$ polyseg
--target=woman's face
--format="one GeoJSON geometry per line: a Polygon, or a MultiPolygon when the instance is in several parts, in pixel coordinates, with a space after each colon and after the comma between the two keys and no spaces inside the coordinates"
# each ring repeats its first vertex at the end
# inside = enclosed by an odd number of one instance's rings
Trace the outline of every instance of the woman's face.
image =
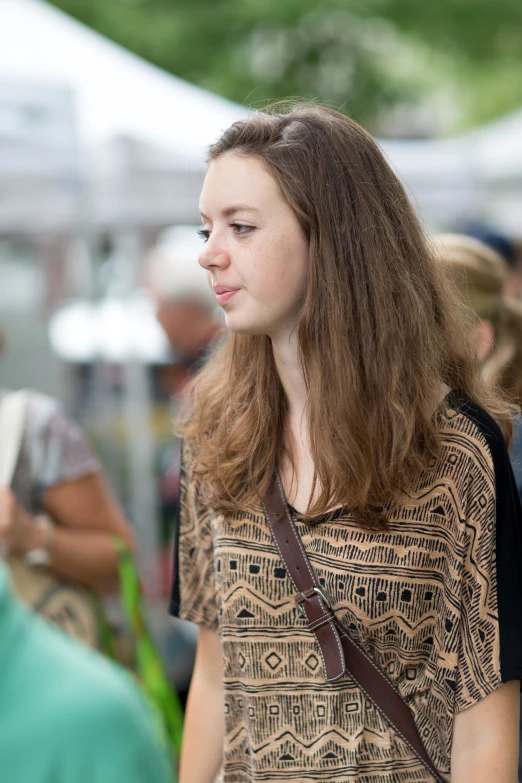
{"type": "Polygon", "coordinates": [[[200,202],[200,209],[204,226],[201,233],[206,242],[198,261],[207,271],[209,282],[224,313],[227,326],[234,332],[246,334],[266,334],[273,338],[290,333],[296,324],[304,292],[308,259],[308,246],[297,219],[281,192],[277,183],[257,158],[227,153],[211,163],[204,181],[200,202]]]}

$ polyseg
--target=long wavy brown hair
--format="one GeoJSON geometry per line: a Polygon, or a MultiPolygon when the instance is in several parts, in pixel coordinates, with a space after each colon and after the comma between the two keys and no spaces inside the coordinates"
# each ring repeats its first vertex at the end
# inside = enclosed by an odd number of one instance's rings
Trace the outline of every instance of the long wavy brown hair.
{"type": "MultiPolygon", "coordinates": [[[[299,222],[310,247],[306,290],[297,329],[301,366],[308,390],[306,411],[317,492],[308,509],[305,520],[339,506],[351,506],[365,526],[385,524],[386,516],[440,449],[439,389],[443,383],[471,398],[498,419],[509,438],[512,409],[499,392],[486,387],[456,301],[432,258],[429,243],[403,188],[374,139],[346,115],[312,104],[296,104],[260,112],[233,124],[209,150],[209,163],[228,153],[258,158],[277,182],[299,222]]],[[[208,362],[195,379],[189,414],[182,423],[182,434],[196,445],[191,466],[204,488],[206,502],[217,511],[231,513],[258,503],[285,451],[286,398],[275,365],[270,337],[228,333],[223,334],[208,362]]]]}

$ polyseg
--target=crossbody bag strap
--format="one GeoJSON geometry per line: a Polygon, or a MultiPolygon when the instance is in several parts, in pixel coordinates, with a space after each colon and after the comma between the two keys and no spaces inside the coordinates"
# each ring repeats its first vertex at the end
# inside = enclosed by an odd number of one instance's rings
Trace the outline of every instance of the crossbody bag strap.
{"type": "Polygon", "coordinates": [[[264,498],[264,510],[273,537],[287,571],[297,591],[294,599],[298,608],[306,617],[308,627],[316,637],[323,661],[327,681],[339,679],[346,671],[350,674],[365,694],[379,710],[439,783],[445,783],[444,779],[433,764],[421,740],[410,709],[398,692],[366,652],[353,641],[333,613],[328,600],[319,586],[300,537],[291,517],[281,484],[279,475],[276,471],[264,498]]]}
{"type": "Polygon", "coordinates": [[[346,662],[339,632],[332,612],[324,595],[318,586],[316,579],[290,515],[284,497],[278,473],[276,471],[266,494],[264,504],[266,516],[277,547],[297,592],[295,597],[296,605],[307,620],[308,627],[316,636],[322,657],[326,681],[333,681],[342,677],[346,669],[346,662]]]}

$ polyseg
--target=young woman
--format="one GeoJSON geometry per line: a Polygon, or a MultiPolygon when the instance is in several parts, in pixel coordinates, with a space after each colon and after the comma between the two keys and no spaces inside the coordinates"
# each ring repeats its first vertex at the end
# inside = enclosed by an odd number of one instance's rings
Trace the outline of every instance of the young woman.
{"type": "Polygon", "coordinates": [[[234,124],[212,148],[200,204],[205,244],[199,259],[225,315],[227,333],[195,383],[190,415],[185,423],[181,505],[171,612],[201,625],[197,656],[187,711],[180,783],[211,783],[220,770],[224,783],[328,781],[378,783],[429,782],[434,778],[349,675],[326,683],[317,643],[294,603],[295,590],[271,536],[262,501],[275,470],[321,588],[341,623],[407,701],[425,746],[441,777],[455,783],[515,783],[517,770],[519,681],[522,675],[522,568],[521,515],[500,423],[509,435],[511,408],[484,386],[471,346],[406,195],[373,139],[349,118],[321,107],[300,105],[282,113],[258,114],[234,124]]]}

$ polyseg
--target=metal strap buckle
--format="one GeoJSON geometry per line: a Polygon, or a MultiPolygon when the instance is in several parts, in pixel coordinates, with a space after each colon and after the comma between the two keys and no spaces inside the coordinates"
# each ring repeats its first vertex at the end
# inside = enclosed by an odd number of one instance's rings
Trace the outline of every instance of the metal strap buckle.
{"type": "Polygon", "coordinates": [[[331,606],[329,601],[321,590],[321,589],[315,586],[304,592],[300,592],[294,597],[297,607],[302,615],[305,616],[305,610],[303,605],[304,601],[310,600],[314,595],[314,594],[318,594],[327,608],[331,611],[331,606]]]}

